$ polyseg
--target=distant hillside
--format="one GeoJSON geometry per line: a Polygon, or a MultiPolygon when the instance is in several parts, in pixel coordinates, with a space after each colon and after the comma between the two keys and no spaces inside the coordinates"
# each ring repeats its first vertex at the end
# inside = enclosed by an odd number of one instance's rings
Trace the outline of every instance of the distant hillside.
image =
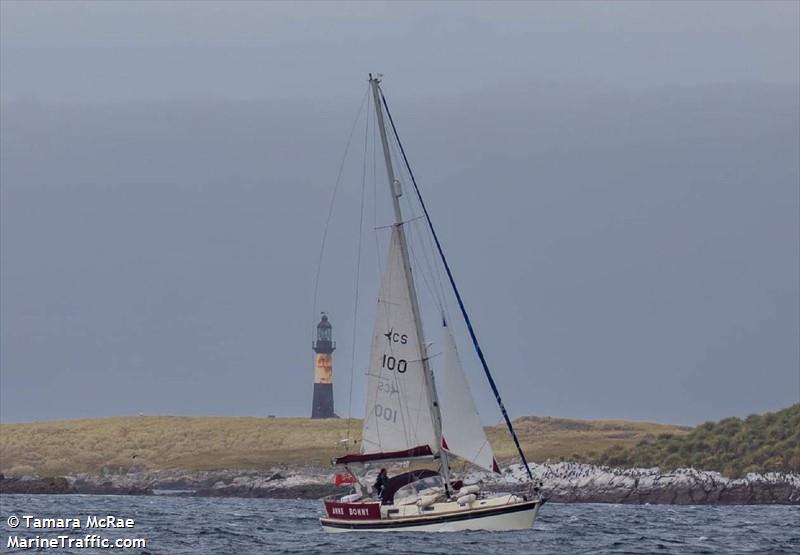
{"type": "Polygon", "coordinates": [[[749,416],[745,419],[727,418],[718,422],[708,422],[696,427],[686,434],[663,433],[655,437],[646,437],[633,446],[614,446],[604,452],[593,461],[613,466],[644,467],[658,466],[663,470],[671,470],[681,467],[691,467],[707,470],[716,470],[729,477],[740,477],[749,472],[779,471],[800,473],[800,403],[778,412],[749,416]]]}
{"type": "MultiPolygon", "coordinates": [[[[106,471],[117,472],[135,468],[148,469],[215,470],[267,469],[277,465],[308,464],[326,467],[333,458],[346,452],[342,440],[350,437],[350,450],[358,450],[362,421],[341,419],[205,417],[142,416],[0,425],[0,472],[14,476],[37,474],[42,476],[106,471]]],[[[731,418],[693,428],[641,422],[606,420],[591,421],[530,416],[517,419],[514,423],[529,462],[569,460],[617,466],[659,467],[666,472],[682,466],[719,471],[730,477],[738,477],[750,471],[800,471],[800,408],[800,404],[778,412],[751,416],[745,419],[731,418]]],[[[502,462],[516,461],[516,451],[504,424],[486,428],[498,459],[502,462]]]]}
{"type": "MultiPolygon", "coordinates": [[[[616,445],[633,446],[643,439],[666,433],[678,436],[688,433],[691,428],[686,427],[645,422],[616,420],[583,420],[548,417],[525,416],[514,420],[514,426],[529,462],[538,462],[564,460],[590,460],[597,457],[608,448],[616,445]]],[[[513,459],[517,457],[516,450],[505,425],[497,425],[487,428],[487,433],[499,459],[513,459]]]]}
{"type": "MultiPolygon", "coordinates": [[[[220,469],[263,469],[282,464],[301,464],[328,465],[332,458],[345,452],[341,440],[347,438],[349,425],[352,449],[357,449],[361,434],[361,421],[341,419],[201,417],[142,416],[0,425],[0,472],[10,475],[59,475],[79,472],[118,471],[131,468],[203,470],[220,469]]],[[[573,420],[544,417],[523,417],[514,422],[529,461],[593,458],[613,445],[632,446],[644,438],[664,433],[679,435],[688,433],[688,428],[638,422],[573,420]]],[[[504,425],[486,428],[499,460],[516,459],[516,451],[504,425]]]]}

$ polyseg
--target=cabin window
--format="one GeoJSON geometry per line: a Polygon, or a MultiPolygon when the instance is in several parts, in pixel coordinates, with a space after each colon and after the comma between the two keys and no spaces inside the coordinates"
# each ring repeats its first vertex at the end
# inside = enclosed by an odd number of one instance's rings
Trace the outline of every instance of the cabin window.
{"type": "Polygon", "coordinates": [[[400,499],[408,497],[415,497],[423,493],[430,493],[424,490],[440,490],[444,488],[444,482],[441,476],[430,476],[411,483],[398,489],[395,495],[395,499],[400,499]]]}

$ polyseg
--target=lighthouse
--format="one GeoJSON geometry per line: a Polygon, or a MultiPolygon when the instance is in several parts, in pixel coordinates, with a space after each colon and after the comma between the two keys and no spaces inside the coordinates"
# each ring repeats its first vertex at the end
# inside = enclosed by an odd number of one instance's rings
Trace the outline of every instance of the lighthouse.
{"type": "Polygon", "coordinates": [[[332,354],[335,348],[335,343],[332,339],[332,327],[326,314],[322,313],[321,320],[316,327],[316,341],[313,342],[312,347],[315,353],[314,358],[314,381],[312,411],[311,418],[335,418],[332,383],[332,354]]]}

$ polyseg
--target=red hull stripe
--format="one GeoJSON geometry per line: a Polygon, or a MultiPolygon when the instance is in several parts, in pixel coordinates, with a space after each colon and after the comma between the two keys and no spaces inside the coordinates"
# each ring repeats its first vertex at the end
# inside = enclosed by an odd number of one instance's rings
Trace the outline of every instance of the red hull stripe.
{"type": "Polygon", "coordinates": [[[434,455],[428,445],[422,445],[410,449],[388,452],[383,452],[363,454],[349,454],[336,459],[336,464],[364,463],[365,462],[385,460],[402,459],[418,457],[429,457],[434,455]]]}

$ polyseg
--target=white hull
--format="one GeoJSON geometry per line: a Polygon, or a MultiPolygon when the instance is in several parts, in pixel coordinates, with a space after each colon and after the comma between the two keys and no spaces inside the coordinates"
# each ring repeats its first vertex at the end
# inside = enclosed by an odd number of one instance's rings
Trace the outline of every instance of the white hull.
{"type": "Polygon", "coordinates": [[[451,519],[434,522],[424,522],[420,519],[389,519],[378,521],[357,522],[320,518],[322,528],[327,532],[335,533],[344,532],[390,532],[394,531],[407,532],[450,532],[470,530],[507,531],[531,529],[542,503],[537,503],[528,509],[498,514],[481,515],[481,511],[468,511],[451,519]]]}

